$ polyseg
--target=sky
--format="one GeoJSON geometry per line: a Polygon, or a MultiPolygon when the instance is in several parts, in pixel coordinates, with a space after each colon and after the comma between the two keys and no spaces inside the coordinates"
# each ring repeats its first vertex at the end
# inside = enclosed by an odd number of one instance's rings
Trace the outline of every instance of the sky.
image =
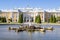
{"type": "Polygon", "coordinates": [[[60,0],[0,0],[0,9],[9,9],[20,8],[24,8],[28,7],[35,8],[40,8],[38,7],[45,9],[49,9],[56,8],[60,8],[60,0]]]}

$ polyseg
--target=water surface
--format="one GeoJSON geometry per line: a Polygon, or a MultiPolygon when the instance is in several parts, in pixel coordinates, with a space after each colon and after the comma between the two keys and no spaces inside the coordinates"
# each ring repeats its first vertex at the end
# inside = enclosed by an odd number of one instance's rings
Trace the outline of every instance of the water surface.
{"type": "Polygon", "coordinates": [[[0,40],[60,40],[60,25],[41,25],[41,27],[47,27],[51,26],[55,29],[52,31],[48,31],[48,30],[45,32],[36,31],[34,32],[27,32],[25,31],[17,33],[18,32],[13,31],[9,31],[8,28],[9,27],[19,27],[21,25],[0,25],[0,40]]]}

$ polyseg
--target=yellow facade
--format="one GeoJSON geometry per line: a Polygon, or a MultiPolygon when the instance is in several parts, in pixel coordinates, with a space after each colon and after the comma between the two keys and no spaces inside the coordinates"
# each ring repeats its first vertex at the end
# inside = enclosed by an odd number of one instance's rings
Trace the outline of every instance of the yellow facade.
{"type": "Polygon", "coordinates": [[[23,13],[23,15],[24,13],[23,18],[24,16],[23,21],[26,16],[26,21],[30,20],[28,21],[30,22],[33,18],[33,22],[35,22],[35,17],[38,15],[40,15],[41,21],[44,22],[46,21],[47,23],[48,21],[51,16],[52,15],[56,15],[54,16],[59,17],[60,16],[60,12],[54,12],[46,11],[42,10],[44,11],[36,10],[32,10],[32,11],[28,9],[27,8],[27,12],[26,10],[22,11],[14,10],[1,10],[0,13],[0,17],[6,17],[7,23],[11,22],[10,20],[12,20],[12,22],[16,22],[18,22],[19,18],[18,20],[19,16],[19,13],[23,13]]]}
{"type": "Polygon", "coordinates": [[[1,11],[0,13],[0,17],[6,17],[7,23],[8,23],[12,22],[10,21],[11,19],[13,23],[14,22],[17,22],[18,20],[17,21],[18,15],[17,16],[18,12],[19,11],[10,11],[6,10],[8,11],[1,11]]]}

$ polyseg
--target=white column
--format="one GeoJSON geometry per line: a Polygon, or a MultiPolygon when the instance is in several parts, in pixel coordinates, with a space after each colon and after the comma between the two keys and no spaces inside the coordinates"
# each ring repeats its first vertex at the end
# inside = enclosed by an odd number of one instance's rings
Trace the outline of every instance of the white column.
{"type": "Polygon", "coordinates": [[[26,18],[26,23],[27,21],[27,16],[26,18]]]}
{"type": "Polygon", "coordinates": [[[29,23],[31,19],[30,20],[31,13],[30,12],[28,18],[29,16],[29,23]]]}
{"type": "Polygon", "coordinates": [[[45,11],[43,14],[43,22],[45,22],[45,11]]]}
{"type": "MultiPolygon", "coordinates": [[[[27,12],[24,13],[24,17],[26,17],[26,19],[25,22],[27,22],[27,12]]],[[[24,19],[25,19],[25,18],[24,19]]]]}
{"type": "Polygon", "coordinates": [[[34,23],[35,21],[35,12],[34,14],[34,23]]]}
{"type": "Polygon", "coordinates": [[[28,17],[29,23],[30,21],[30,17],[28,17]]]}

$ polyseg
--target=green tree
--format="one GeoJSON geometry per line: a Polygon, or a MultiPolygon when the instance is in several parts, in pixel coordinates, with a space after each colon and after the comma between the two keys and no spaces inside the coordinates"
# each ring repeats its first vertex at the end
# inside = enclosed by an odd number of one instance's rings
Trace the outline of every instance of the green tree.
{"type": "Polygon", "coordinates": [[[53,23],[56,23],[56,18],[57,17],[53,16],[53,23]]]}
{"type": "Polygon", "coordinates": [[[56,23],[56,19],[55,15],[53,15],[55,16],[51,15],[50,20],[51,23],[56,23]]]}
{"type": "Polygon", "coordinates": [[[51,23],[53,23],[53,15],[51,15],[50,20],[51,23]]]}
{"type": "Polygon", "coordinates": [[[18,22],[21,23],[23,23],[23,14],[21,14],[23,13],[19,14],[19,18],[18,22]]]}
{"type": "Polygon", "coordinates": [[[6,18],[5,17],[1,17],[1,22],[6,22],[6,18]]]}
{"type": "Polygon", "coordinates": [[[57,17],[56,20],[59,21],[60,21],[60,17],[57,17]]]}
{"type": "Polygon", "coordinates": [[[37,17],[36,15],[35,22],[37,23],[41,23],[41,19],[39,14],[37,17]]]}
{"type": "Polygon", "coordinates": [[[0,20],[1,22],[1,18],[0,16],[0,20]]]}

